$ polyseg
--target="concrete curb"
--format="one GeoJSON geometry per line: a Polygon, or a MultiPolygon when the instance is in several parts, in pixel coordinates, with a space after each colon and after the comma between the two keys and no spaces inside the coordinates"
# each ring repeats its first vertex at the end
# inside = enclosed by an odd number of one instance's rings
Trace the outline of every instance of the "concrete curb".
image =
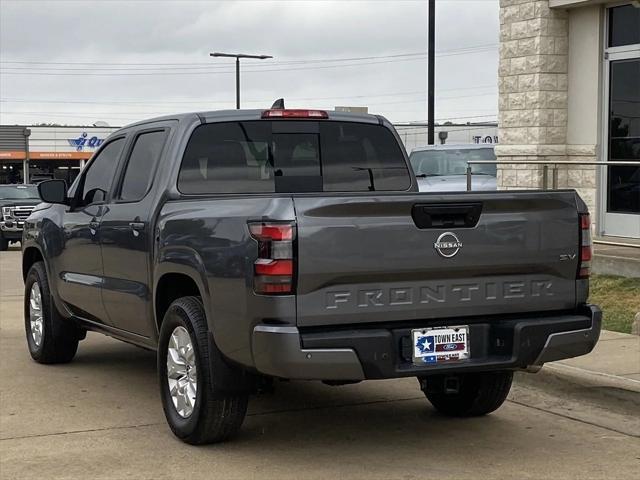
{"type": "Polygon", "coordinates": [[[640,381],[620,376],[589,370],[560,363],[550,363],[545,365],[537,375],[544,374],[546,372],[568,381],[586,386],[603,387],[611,387],[632,392],[640,393],[640,381]]]}
{"type": "Polygon", "coordinates": [[[632,278],[640,277],[640,261],[633,259],[613,255],[597,254],[593,256],[592,263],[592,271],[597,274],[621,276],[632,278]]]}
{"type": "Polygon", "coordinates": [[[635,316],[634,320],[632,323],[631,330],[631,334],[634,335],[640,335],[640,312],[637,312],[635,316]]]}

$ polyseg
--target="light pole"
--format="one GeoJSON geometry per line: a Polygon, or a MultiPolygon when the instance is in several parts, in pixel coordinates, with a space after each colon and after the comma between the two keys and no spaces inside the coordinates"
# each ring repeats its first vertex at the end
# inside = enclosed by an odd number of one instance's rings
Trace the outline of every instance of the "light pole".
{"type": "Polygon", "coordinates": [[[235,54],[227,53],[215,52],[210,54],[211,57],[221,57],[236,58],[236,109],[240,109],[240,58],[246,58],[257,59],[261,60],[273,58],[272,56],[268,55],[235,54]]]}
{"type": "Polygon", "coordinates": [[[29,138],[32,132],[28,127],[23,130],[23,134],[25,138],[25,158],[23,162],[23,183],[26,184],[30,183],[30,176],[29,167],[30,159],[29,142],[29,138]]]}
{"type": "Polygon", "coordinates": [[[428,31],[428,103],[427,108],[428,116],[428,137],[427,142],[430,146],[434,144],[435,120],[435,0],[429,0],[428,8],[429,16],[428,20],[429,24],[428,31]]]}

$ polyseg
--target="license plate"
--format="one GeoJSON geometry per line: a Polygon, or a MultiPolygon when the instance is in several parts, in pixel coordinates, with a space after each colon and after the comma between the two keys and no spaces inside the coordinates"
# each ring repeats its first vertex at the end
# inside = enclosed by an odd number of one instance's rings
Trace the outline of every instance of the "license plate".
{"type": "Polygon", "coordinates": [[[413,360],[414,364],[422,365],[426,364],[433,365],[450,362],[456,362],[465,360],[469,358],[468,326],[455,326],[453,327],[442,327],[419,329],[412,330],[413,348],[413,360]]]}

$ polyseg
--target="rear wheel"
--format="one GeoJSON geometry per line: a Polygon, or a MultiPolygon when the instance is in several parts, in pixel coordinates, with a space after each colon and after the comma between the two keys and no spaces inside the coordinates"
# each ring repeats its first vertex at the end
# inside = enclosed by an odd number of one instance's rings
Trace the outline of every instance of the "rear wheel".
{"type": "Polygon", "coordinates": [[[232,394],[214,391],[213,376],[216,370],[216,364],[211,368],[210,359],[220,358],[209,347],[216,348],[208,342],[208,329],[205,315],[201,300],[197,297],[182,297],[171,304],[164,318],[160,333],[158,353],[158,366],[161,397],[166,418],[173,433],[188,444],[204,444],[222,441],[234,434],[240,429],[246,413],[248,398],[248,394],[232,394]]]}
{"type": "Polygon", "coordinates": [[[460,417],[479,416],[487,414],[496,410],[504,403],[511,387],[513,375],[513,371],[495,371],[463,374],[455,376],[435,375],[420,379],[421,387],[427,398],[438,411],[446,415],[460,417]]]}
{"type": "Polygon", "coordinates": [[[70,362],[76,354],[78,344],[83,332],[70,320],[63,318],[56,309],[50,291],[47,274],[43,262],[37,262],[30,268],[25,281],[24,310],[26,336],[30,354],[35,361],[45,364],[62,363],[70,362]]]}

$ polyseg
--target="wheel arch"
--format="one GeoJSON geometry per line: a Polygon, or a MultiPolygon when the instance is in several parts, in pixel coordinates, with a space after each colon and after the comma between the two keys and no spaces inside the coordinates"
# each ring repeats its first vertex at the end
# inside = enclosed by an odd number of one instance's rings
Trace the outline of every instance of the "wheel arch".
{"type": "Polygon", "coordinates": [[[184,296],[201,296],[210,331],[212,325],[209,307],[210,294],[204,273],[202,264],[199,265],[180,263],[169,261],[163,261],[155,268],[153,296],[154,318],[157,331],[159,332],[162,321],[167,310],[173,301],[184,296]]]}
{"type": "MultiPolygon", "coordinates": [[[[23,250],[22,261],[22,273],[23,281],[26,280],[27,275],[30,269],[36,262],[40,261],[44,261],[44,256],[39,248],[35,244],[27,247],[23,250]]],[[[45,261],[45,263],[45,269],[47,266],[45,261]]]]}

